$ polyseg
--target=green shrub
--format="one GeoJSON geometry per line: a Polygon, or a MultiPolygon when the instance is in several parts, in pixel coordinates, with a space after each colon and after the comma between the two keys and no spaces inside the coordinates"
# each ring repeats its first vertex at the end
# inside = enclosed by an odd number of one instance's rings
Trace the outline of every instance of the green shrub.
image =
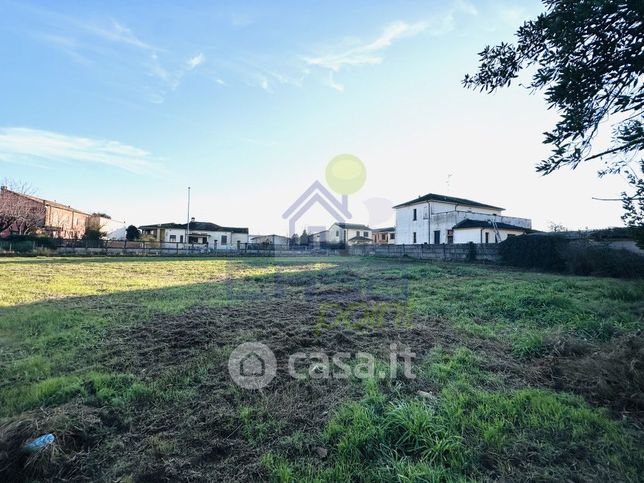
{"type": "Polygon", "coordinates": [[[511,237],[500,244],[499,251],[504,263],[512,266],[562,272],[579,275],[607,276],[621,278],[638,278],[644,276],[644,256],[625,250],[615,249],[596,244],[588,240],[579,240],[571,241],[559,236],[539,235],[525,235],[517,237],[511,237]]]}
{"type": "Polygon", "coordinates": [[[499,251],[503,261],[508,264],[514,266],[528,268],[535,268],[552,271],[563,271],[567,268],[561,252],[568,242],[565,238],[557,236],[539,235],[522,235],[524,236],[509,237],[499,245],[499,251]]]}
{"type": "Polygon", "coordinates": [[[613,249],[608,247],[593,245],[589,242],[583,241],[570,242],[562,252],[568,272],[578,275],[584,275],[607,276],[621,278],[636,278],[644,276],[644,256],[622,249],[613,249]]]}
{"type": "Polygon", "coordinates": [[[34,241],[36,247],[56,249],[56,240],[50,237],[33,235],[10,235],[2,239],[2,241],[11,243],[12,247],[16,252],[27,252],[32,250],[34,246],[34,241]]]}

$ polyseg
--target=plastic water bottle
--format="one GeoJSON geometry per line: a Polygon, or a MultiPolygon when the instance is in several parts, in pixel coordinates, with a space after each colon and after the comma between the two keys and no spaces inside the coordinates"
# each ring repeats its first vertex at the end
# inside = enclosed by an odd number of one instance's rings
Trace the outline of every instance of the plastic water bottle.
{"type": "Polygon", "coordinates": [[[39,437],[25,444],[24,449],[28,453],[35,453],[39,451],[45,447],[51,444],[55,441],[55,436],[50,433],[39,437]]]}

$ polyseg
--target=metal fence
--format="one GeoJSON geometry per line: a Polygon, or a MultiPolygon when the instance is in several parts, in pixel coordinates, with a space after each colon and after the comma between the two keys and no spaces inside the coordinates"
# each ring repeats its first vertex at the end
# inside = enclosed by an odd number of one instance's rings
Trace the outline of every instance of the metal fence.
{"type": "Polygon", "coordinates": [[[123,255],[192,255],[237,256],[243,255],[256,256],[328,255],[340,254],[341,249],[336,246],[280,245],[266,244],[251,244],[241,243],[233,245],[217,246],[202,244],[191,244],[179,242],[137,241],[119,240],[98,240],[47,238],[28,240],[0,240],[0,253],[9,254],[35,254],[82,255],[86,254],[123,255]]]}
{"type": "Polygon", "coordinates": [[[342,255],[396,257],[408,257],[422,259],[445,260],[476,260],[499,261],[498,245],[494,244],[393,245],[360,245],[346,248],[342,245],[307,245],[241,244],[214,247],[203,244],[190,244],[178,242],[135,241],[119,240],[90,240],[42,238],[31,240],[0,240],[0,253],[5,254],[97,255],[164,256],[212,256],[221,257],[244,256],[276,257],[281,256],[309,256],[342,255]]]}

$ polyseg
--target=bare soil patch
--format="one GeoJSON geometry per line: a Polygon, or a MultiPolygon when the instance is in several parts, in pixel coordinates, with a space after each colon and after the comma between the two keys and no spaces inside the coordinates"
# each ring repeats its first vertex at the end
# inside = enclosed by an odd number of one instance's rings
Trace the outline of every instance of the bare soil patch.
{"type": "Polygon", "coordinates": [[[556,346],[554,355],[545,359],[542,363],[544,375],[553,388],[579,393],[594,404],[608,407],[617,412],[628,414],[640,420],[644,420],[644,338],[640,332],[615,339],[600,346],[571,340],[561,342],[556,346]]]}

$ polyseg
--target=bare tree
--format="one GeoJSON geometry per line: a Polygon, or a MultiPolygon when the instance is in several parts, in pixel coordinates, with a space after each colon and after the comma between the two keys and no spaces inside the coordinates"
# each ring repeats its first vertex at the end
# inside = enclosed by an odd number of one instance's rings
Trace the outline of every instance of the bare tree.
{"type": "Polygon", "coordinates": [[[548,231],[553,232],[565,232],[569,230],[562,224],[551,221],[551,222],[548,223],[548,231]]]}
{"type": "Polygon", "coordinates": [[[15,180],[4,179],[2,182],[2,188],[0,191],[0,233],[8,229],[12,228],[22,234],[27,234],[44,223],[45,207],[40,203],[30,197],[34,192],[33,187],[28,183],[15,180]]]}

